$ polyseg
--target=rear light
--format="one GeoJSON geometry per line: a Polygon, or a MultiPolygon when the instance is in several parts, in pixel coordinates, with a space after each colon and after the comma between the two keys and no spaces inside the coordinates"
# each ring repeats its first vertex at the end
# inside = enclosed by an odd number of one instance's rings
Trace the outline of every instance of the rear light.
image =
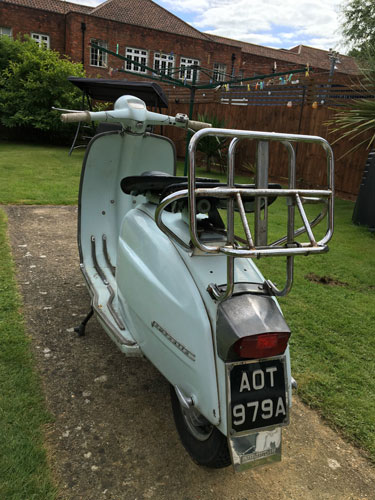
{"type": "Polygon", "coordinates": [[[241,338],[232,346],[237,355],[242,358],[251,358],[256,359],[275,356],[284,353],[287,346],[290,334],[289,332],[280,332],[276,333],[267,333],[249,336],[241,338]]]}

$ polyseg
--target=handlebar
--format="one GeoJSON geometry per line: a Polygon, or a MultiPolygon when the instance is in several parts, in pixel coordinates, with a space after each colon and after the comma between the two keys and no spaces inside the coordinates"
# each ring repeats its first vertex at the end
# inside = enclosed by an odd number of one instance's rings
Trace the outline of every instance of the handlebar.
{"type": "Polygon", "coordinates": [[[78,111],[80,112],[65,113],[60,116],[62,122],[66,123],[77,122],[90,122],[91,120],[90,112],[86,111],[78,111]]]}
{"type": "Polygon", "coordinates": [[[126,128],[136,132],[141,132],[145,130],[147,125],[169,125],[192,130],[197,131],[201,129],[211,127],[211,124],[192,120],[189,120],[187,116],[182,114],[178,114],[174,117],[153,112],[147,110],[144,102],[137,98],[130,96],[122,96],[116,102],[113,110],[96,112],[86,111],[74,111],[67,113],[61,114],[61,121],[65,123],[98,121],[101,122],[120,122],[126,128]]]}
{"type": "Polygon", "coordinates": [[[196,131],[200,130],[204,128],[211,128],[212,126],[212,124],[198,121],[190,120],[188,122],[188,128],[192,129],[192,130],[196,131]]]}
{"type": "MultiPolygon", "coordinates": [[[[101,121],[99,117],[91,116],[96,114],[94,112],[82,111],[76,111],[78,112],[65,113],[61,115],[61,121],[65,123],[82,122],[101,121]]],[[[188,120],[185,122],[186,128],[196,131],[200,130],[204,128],[209,128],[213,126],[209,123],[191,120],[188,120]]],[[[165,115],[159,115],[169,119],[168,125],[176,125],[175,118],[173,117],[168,117],[165,115]]]]}

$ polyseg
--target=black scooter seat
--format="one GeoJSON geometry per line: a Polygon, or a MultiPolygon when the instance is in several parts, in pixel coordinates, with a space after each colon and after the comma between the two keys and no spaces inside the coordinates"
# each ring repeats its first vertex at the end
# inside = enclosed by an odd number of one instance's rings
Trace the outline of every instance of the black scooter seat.
{"type": "MultiPolygon", "coordinates": [[[[134,196],[141,195],[145,195],[148,193],[158,196],[160,201],[167,196],[177,191],[188,188],[188,178],[185,176],[174,176],[155,171],[153,172],[146,172],[138,176],[131,176],[123,178],[121,182],[121,189],[126,194],[130,194],[134,196]]],[[[215,179],[198,177],[196,180],[196,188],[204,188],[227,187],[226,183],[222,183],[215,179]]],[[[255,198],[249,194],[242,197],[244,204],[253,203],[255,198]]],[[[235,186],[240,188],[255,189],[255,185],[251,184],[236,184],[235,186]]],[[[223,198],[224,205],[217,198],[215,202],[218,208],[226,208],[226,200],[223,198]]],[[[271,183],[267,186],[271,189],[280,189],[283,187],[279,184],[271,183]]],[[[268,206],[276,200],[277,196],[268,197],[268,206]]],[[[245,206],[245,212],[253,212],[253,207],[249,207],[245,206]]]]}
{"type": "MultiPolygon", "coordinates": [[[[148,172],[138,176],[131,176],[123,178],[121,182],[121,189],[126,194],[131,194],[135,196],[140,195],[144,195],[149,192],[155,195],[164,196],[181,189],[187,189],[188,178],[184,176],[174,176],[162,173],[163,172],[148,172]],[[168,188],[173,186],[173,190],[168,188]],[[168,190],[168,194],[164,194],[168,190]]],[[[217,180],[208,178],[196,178],[196,187],[209,187],[226,186],[217,180]]]]}

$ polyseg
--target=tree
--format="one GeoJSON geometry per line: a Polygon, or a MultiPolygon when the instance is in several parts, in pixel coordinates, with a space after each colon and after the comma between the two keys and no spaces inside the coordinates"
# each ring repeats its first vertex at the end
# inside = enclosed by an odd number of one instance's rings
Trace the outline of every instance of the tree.
{"type": "Polygon", "coordinates": [[[362,57],[368,44],[375,46],[375,0],[348,0],[342,7],[342,13],[344,18],[342,22],[342,31],[346,40],[351,46],[350,56],[362,57]]]}
{"type": "Polygon", "coordinates": [[[0,38],[0,123],[7,128],[20,127],[37,129],[43,131],[51,131],[60,132],[66,130],[66,126],[61,123],[56,112],[52,111],[52,107],[80,109],[82,99],[80,91],[67,80],[67,76],[84,76],[84,72],[81,64],[74,63],[66,58],[61,58],[57,52],[40,47],[36,42],[27,37],[22,41],[18,39],[14,40],[4,36],[0,38]]]}

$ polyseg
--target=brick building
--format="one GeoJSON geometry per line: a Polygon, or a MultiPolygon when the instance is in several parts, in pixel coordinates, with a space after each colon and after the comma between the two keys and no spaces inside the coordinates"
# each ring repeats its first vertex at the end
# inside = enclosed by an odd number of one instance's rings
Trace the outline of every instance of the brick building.
{"type": "MultiPolygon", "coordinates": [[[[144,68],[135,66],[89,46],[92,41],[124,56],[153,68],[169,72],[176,78],[187,81],[192,80],[193,73],[189,65],[198,64],[201,68],[197,76],[200,82],[228,80],[231,76],[250,77],[257,75],[300,69],[308,64],[317,72],[328,72],[331,64],[328,52],[310,47],[298,46],[288,50],[270,48],[204,33],[197,30],[150,0],[108,0],[95,8],[59,0],[0,0],[0,35],[16,37],[27,33],[37,42],[68,56],[74,61],[83,63],[87,76],[92,77],[137,79],[148,72],[144,68]],[[130,71],[131,75],[118,72],[119,67],[130,71]]],[[[336,71],[337,76],[358,73],[354,60],[346,56],[341,56],[336,71]]]]}

